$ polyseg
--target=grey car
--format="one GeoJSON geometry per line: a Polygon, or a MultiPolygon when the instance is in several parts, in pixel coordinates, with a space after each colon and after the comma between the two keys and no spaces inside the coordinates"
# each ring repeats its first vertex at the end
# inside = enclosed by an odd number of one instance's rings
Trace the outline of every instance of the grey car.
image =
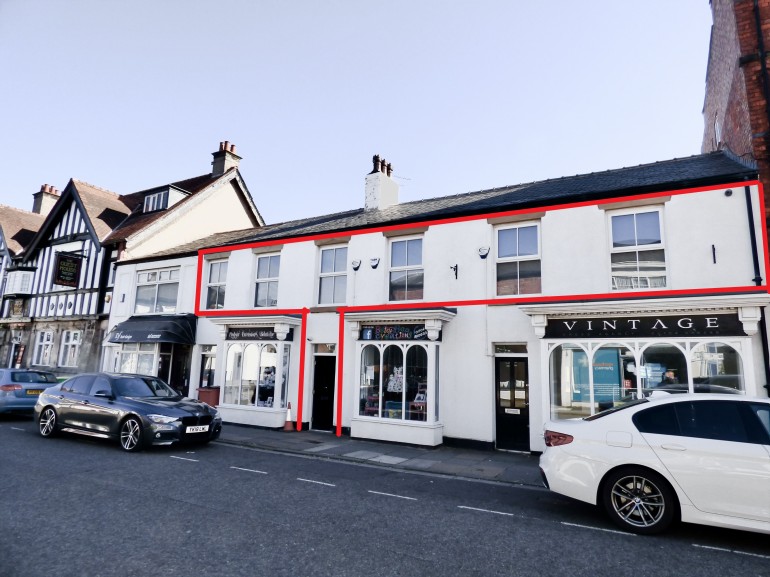
{"type": "Polygon", "coordinates": [[[89,373],[79,375],[46,390],[39,397],[34,410],[39,432],[43,437],[50,437],[60,432],[67,432],[119,441],[121,447],[127,451],[136,451],[151,445],[169,445],[180,442],[205,443],[220,437],[222,420],[216,409],[205,403],[184,397],[159,378],[145,375],[109,373],[89,373]]]}

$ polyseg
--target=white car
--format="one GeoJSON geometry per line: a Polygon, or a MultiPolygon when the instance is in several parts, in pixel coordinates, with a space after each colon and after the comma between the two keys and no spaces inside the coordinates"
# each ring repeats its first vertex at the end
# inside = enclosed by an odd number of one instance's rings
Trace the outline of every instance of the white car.
{"type": "Polygon", "coordinates": [[[728,528],[770,533],[770,399],[732,395],[696,393],[654,396],[637,400],[586,418],[546,422],[544,434],[546,449],[539,459],[544,483],[550,490],[591,504],[602,505],[614,522],[624,529],[641,534],[659,533],[678,521],[728,528]]]}

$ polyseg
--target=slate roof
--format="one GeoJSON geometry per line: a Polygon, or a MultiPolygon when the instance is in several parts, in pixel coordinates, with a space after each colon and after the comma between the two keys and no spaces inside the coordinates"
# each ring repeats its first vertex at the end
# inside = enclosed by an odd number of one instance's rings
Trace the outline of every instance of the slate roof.
{"type": "Polygon", "coordinates": [[[756,167],[743,163],[725,150],[631,167],[515,185],[399,204],[383,210],[354,210],[265,226],[260,228],[216,234],[142,259],[147,260],[158,257],[194,254],[200,249],[247,243],[307,236],[418,222],[430,220],[551,206],[561,204],[676,190],[737,182],[756,179],[758,175],[756,167]]]}
{"type": "Polygon", "coordinates": [[[73,178],[70,183],[74,186],[97,236],[101,243],[121,222],[127,218],[135,206],[138,200],[129,196],[122,196],[110,191],[73,178]]]}
{"type": "MultiPolygon", "coordinates": [[[[123,197],[128,200],[135,199],[138,204],[132,214],[127,218],[104,240],[108,243],[118,242],[128,238],[133,234],[141,230],[187,201],[194,194],[201,191],[224,175],[214,176],[209,173],[203,175],[179,181],[165,185],[130,194],[123,197]],[[143,213],[143,201],[145,196],[154,191],[164,189],[170,186],[177,188],[189,193],[188,197],[166,210],[155,211],[148,213],[143,213]]],[[[227,172],[235,171],[234,167],[227,172]]]]}
{"type": "Polygon", "coordinates": [[[45,215],[34,213],[3,205],[0,205],[0,229],[4,237],[7,249],[11,257],[17,256],[32,239],[40,228],[45,220],[45,215]]]}

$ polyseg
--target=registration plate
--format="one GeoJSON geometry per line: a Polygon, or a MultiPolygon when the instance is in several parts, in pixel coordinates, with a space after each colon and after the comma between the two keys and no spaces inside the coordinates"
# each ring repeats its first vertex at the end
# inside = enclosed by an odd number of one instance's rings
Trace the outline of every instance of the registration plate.
{"type": "Polygon", "coordinates": [[[41,389],[27,389],[26,392],[27,395],[39,395],[44,391],[41,389]]]}
{"type": "Polygon", "coordinates": [[[186,428],[186,432],[189,433],[197,433],[206,432],[210,429],[208,425],[203,425],[201,426],[189,426],[186,428]]]}

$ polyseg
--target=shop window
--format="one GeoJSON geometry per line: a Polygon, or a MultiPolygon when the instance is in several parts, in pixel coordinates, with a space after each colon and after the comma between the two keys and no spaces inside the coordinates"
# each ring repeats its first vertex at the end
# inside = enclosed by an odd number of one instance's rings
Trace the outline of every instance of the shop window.
{"type": "Polygon", "coordinates": [[[556,347],[552,352],[550,358],[551,419],[564,419],[589,416],[591,414],[590,397],[589,359],[585,350],[577,344],[564,344],[556,347]]]}
{"type": "Polygon", "coordinates": [[[36,335],[34,352],[33,357],[32,364],[42,366],[51,366],[51,354],[53,343],[53,331],[39,331],[36,335]]]}
{"type": "Polygon", "coordinates": [[[391,242],[390,261],[389,293],[389,301],[418,300],[423,298],[424,288],[424,274],[422,252],[422,238],[402,240],[395,240],[391,242]]]}
{"type": "Polygon", "coordinates": [[[179,284],[179,268],[171,268],[137,272],[137,286],[134,313],[139,314],[168,313],[176,312],[177,299],[179,284]]]}
{"type": "Polygon", "coordinates": [[[207,290],[206,309],[224,309],[226,284],[228,265],[228,260],[221,260],[219,261],[213,261],[208,263],[208,275],[207,290]]]}
{"type": "Polygon", "coordinates": [[[696,346],[691,353],[690,370],[693,382],[694,392],[731,392],[744,390],[744,381],[741,357],[733,347],[720,343],[706,343],[696,346]]]}
{"type": "Polygon", "coordinates": [[[257,264],[257,275],[255,295],[255,307],[277,307],[278,280],[280,269],[280,255],[270,255],[268,256],[259,256],[257,264]]]}
{"type": "Polygon", "coordinates": [[[539,227],[533,225],[497,229],[497,261],[496,278],[497,296],[541,293],[541,265],[538,234],[539,227]]]}
{"type": "Polygon", "coordinates": [[[274,404],[285,409],[288,396],[288,384],[290,365],[290,345],[283,345],[282,364],[282,371],[281,376],[282,382],[280,399],[274,399],[274,404]]]}
{"type": "Polygon", "coordinates": [[[339,247],[335,248],[321,249],[321,257],[319,277],[319,304],[344,304],[346,300],[347,270],[347,247],[339,247]]]}
{"type": "Polygon", "coordinates": [[[141,374],[154,376],[156,372],[155,360],[156,356],[156,345],[153,343],[124,343],[120,353],[120,372],[141,374]]]}
{"type": "Polygon", "coordinates": [[[636,393],[637,385],[635,358],[632,352],[624,346],[608,344],[601,347],[594,352],[591,365],[593,394],[592,413],[610,408],[623,398],[636,393]]]}
{"type": "MultiPolygon", "coordinates": [[[[276,390],[275,383],[278,376],[277,368],[278,350],[274,344],[256,344],[252,343],[245,346],[238,344],[234,344],[229,347],[226,362],[225,389],[222,403],[229,404],[244,405],[262,407],[283,407],[285,403],[286,380],[284,380],[280,392],[282,398],[276,398],[276,390]]],[[[281,378],[288,379],[289,347],[283,349],[283,361],[285,368],[281,378]]]]}
{"type": "Polygon", "coordinates": [[[199,384],[199,388],[211,387],[216,385],[215,380],[216,352],[218,346],[215,345],[201,345],[201,364],[199,384]]]}
{"type": "Polygon", "coordinates": [[[666,287],[666,270],[665,253],[662,239],[659,210],[650,210],[611,216],[611,277],[613,290],[622,290],[666,287]]]}
{"type": "Polygon", "coordinates": [[[638,373],[642,389],[666,388],[676,390],[688,390],[688,375],[686,358],[683,350],[672,344],[653,344],[643,350],[642,357],[642,364],[638,373]]]}
{"type": "Polygon", "coordinates": [[[361,365],[361,382],[359,415],[388,419],[419,421],[427,421],[429,403],[428,392],[428,351],[423,345],[368,345],[362,350],[361,365]],[[383,346],[382,363],[380,364],[380,350],[383,346]]]}
{"type": "Polygon", "coordinates": [[[59,361],[59,366],[66,367],[77,367],[78,363],[82,332],[78,330],[65,330],[62,334],[62,338],[59,361]]]}

